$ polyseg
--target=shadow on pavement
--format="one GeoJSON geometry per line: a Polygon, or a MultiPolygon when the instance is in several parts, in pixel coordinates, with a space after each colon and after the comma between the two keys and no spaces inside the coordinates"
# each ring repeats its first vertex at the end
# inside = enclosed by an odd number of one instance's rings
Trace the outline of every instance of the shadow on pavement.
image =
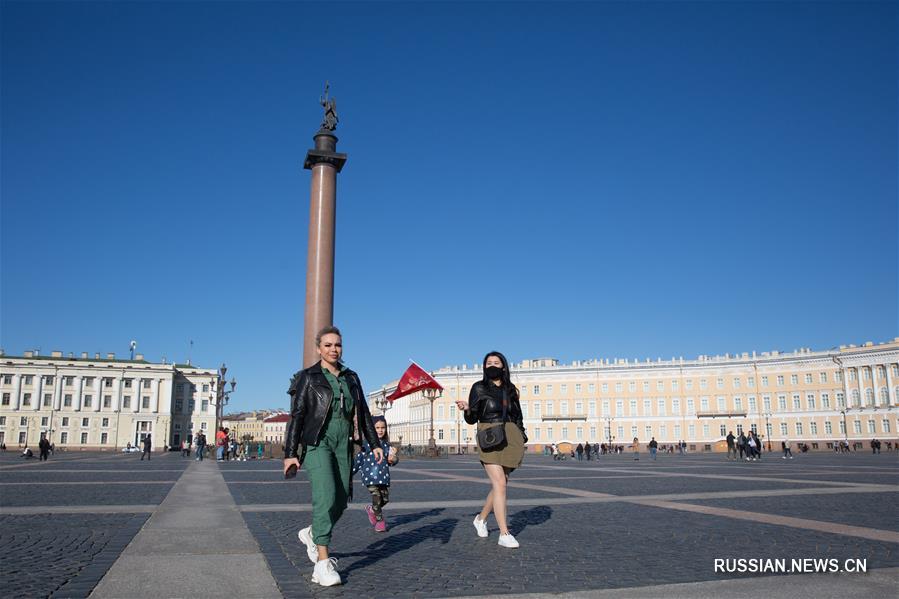
{"type": "Polygon", "coordinates": [[[553,509],[547,506],[537,506],[529,509],[517,512],[511,516],[509,523],[509,530],[514,535],[518,535],[529,525],[539,525],[549,520],[552,517],[553,509]]]}

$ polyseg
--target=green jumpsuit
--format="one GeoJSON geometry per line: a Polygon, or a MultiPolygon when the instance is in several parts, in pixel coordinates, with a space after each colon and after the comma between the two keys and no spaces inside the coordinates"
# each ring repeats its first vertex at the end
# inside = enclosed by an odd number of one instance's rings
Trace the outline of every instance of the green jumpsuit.
{"type": "Polygon", "coordinates": [[[343,375],[345,367],[336,378],[326,367],[321,368],[333,391],[333,400],[318,442],[307,447],[304,462],[311,483],[313,512],[311,533],[315,545],[330,546],[332,530],[347,506],[350,491],[352,446],[350,438],[352,432],[353,402],[346,379],[343,375]]]}

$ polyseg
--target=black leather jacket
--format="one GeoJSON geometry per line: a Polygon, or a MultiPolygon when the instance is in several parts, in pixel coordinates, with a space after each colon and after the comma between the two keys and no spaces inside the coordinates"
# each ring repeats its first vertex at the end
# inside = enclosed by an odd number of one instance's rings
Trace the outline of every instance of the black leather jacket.
{"type": "MultiPolygon", "coordinates": [[[[294,376],[288,393],[292,396],[291,407],[291,419],[288,425],[285,437],[285,458],[298,457],[301,463],[305,460],[306,445],[315,445],[318,441],[333,401],[333,390],[322,370],[321,363],[318,362],[308,368],[297,372],[294,376]]],[[[344,373],[354,404],[354,416],[358,423],[359,431],[373,448],[378,446],[377,436],[358,375],[348,368],[344,373]]]]}
{"type": "MultiPolygon", "coordinates": [[[[469,424],[475,424],[479,422],[492,423],[499,423],[503,421],[502,414],[502,399],[491,394],[483,381],[478,381],[472,386],[469,396],[469,409],[464,412],[465,421],[469,424]]],[[[509,406],[507,411],[506,420],[515,423],[521,431],[525,432],[520,404],[517,393],[509,393],[509,406]]]]}

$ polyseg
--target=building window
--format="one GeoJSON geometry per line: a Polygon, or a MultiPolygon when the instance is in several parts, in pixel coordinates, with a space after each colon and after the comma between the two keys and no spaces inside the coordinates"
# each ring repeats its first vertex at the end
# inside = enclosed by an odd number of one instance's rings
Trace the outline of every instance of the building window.
{"type": "Polygon", "coordinates": [[[657,402],[658,416],[665,416],[666,414],[666,403],[664,399],[658,399],[657,402]]]}
{"type": "Polygon", "coordinates": [[[183,383],[180,383],[176,384],[176,392],[178,395],[182,395],[184,390],[184,385],[183,383]]]}
{"type": "Polygon", "coordinates": [[[786,396],[784,395],[778,395],[778,409],[781,411],[786,411],[787,407],[786,406],[786,396]]]}
{"type": "Polygon", "coordinates": [[[871,434],[876,433],[875,422],[874,420],[869,420],[867,421],[868,429],[868,433],[871,434]]]}
{"type": "Polygon", "coordinates": [[[90,408],[92,404],[92,395],[87,394],[89,395],[84,395],[83,400],[83,407],[86,408],[90,408]]]}
{"type": "Polygon", "coordinates": [[[851,396],[852,402],[853,407],[860,407],[860,395],[858,390],[854,388],[851,392],[851,396]]]}
{"type": "Polygon", "coordinates": [[[41,420],[41,426],[46,427],[48,424],[48,417],[42,417],[41,420]]]}
{"type": "Polygon", "coordinates": [[[635,438],[638,436],[638,430],[636,425],[635,425],[631,427],[631,436],[635,438]]]}
{"type": "Polygon", "coordinates": [[[5,426],[6,424],[6,416],[0,416],[0,426],[5,426]]]}
{"type": "Polygon", "coordinates": [[[707,383],[707,379],[700,379],[700,389],[702,390],[707,389],[708,384],[707,383]]]}
{"type": "Polygon", "coordinates": [[[798,375],[794,374],[792,374],[790,378],[791,380],[791,385],[797,385],[798,383],[798,375]]]}
{"type": "Polygon", "coordinates": [[[10,405],[10,393],[3,393],[2,396],[2,402],[0,402],[0,405],[6,406],[10,405]]]}
{"type": "Polygon", "coordinates": [[[722,425],[719,426],[719,432],[720,436],[725,437],[727,434],[726,427],[727,426],[722,424],[722,425]]]}
{"type": "Polygon", "coordinates": [[[836,397],[837,403],[837,407],[840,408],[844,408],[846,407],[845,398],[844,394],[841,392],[837,392],[836,397]]]}
{"type": "Polygon", "coordinates": [[[87,432],[83,432],[81,433],[80,442],[82,444],[86,444],[88,440],[88,434],[87,432]]]}
{"type": "Polygon", "coordinates": [[[748,399],[749,411],[754,413],[758,411],[757,408],[757,402],[755,397],[749,397],[748,399]]]}
{"type": "Polygon", "coordinates": [[[794,394],[792,398],[793,410],[797,411],[801,409],[801,402],[799,394],[794,394]]]}
{"type": "Polygon", "coordinates": [[[887,419],[883,419],[882,422],[882,432],[885,433],[889,433],[891,432],[890,421],[887,419]]]}
{"type": "Polygon", "coordinates": [[[695,425],[693,424],[689,424],[688,427],[688,437],[692,440],[696,439],[695,429],[695,425]]]}
{"type": "Polygon", "coordinates": [[[105,445],[108,441],[108,433],[104,432],[102,433],[101,434],[101,438],[100,443],[105,445]]]}
{"type": "Polygon", "coordinates": [[[832,427],[832,423],[829,421],[825,421],[825,432],[828,436],[833,434],[832,427]]]}
{"type": "Polygon", "coordinates": [[[562,401],[560,405],[561,416],[568,416],[568,401],[562,401]]]}
{"type": "Polygon", "coordinates": [[[134,379],[127,378],[125,379],[124,380],[124,387],[127,388],[131,388],[132,386],[132,380],[134,379]]]}
{"type": "Polygon", "coordinates": [[[822,383],[826,383],[828,378],[827,376],[827,372],[820,372],[819,375],[819,382],[822,383]]]}
{"type": "Polygon", "coordinates": [[[142,396],[141,405],[142,409],[149,409],[150,405],[150,400],[149,396],[142,396]]]}
{"type": "Polygon", "coordinates": [[[710,411],[709,410],[709,398],[707,397],[701,397],[700,400],[700,407],[701,411],[706,412],[710,411]]]}
{"type": "Polygon", "coordinates": [[[844,421],[840,420],[838,424],[839,424],[839,428],[840,434],[845,435],[846,435],[846,426],[844,421]]]}
{"type": "Polygon", "coordinates": [[[691,379],[687,379],[685,382],[685,389],[688,390],[692,390],[693,388],[693,380],[691,379]]]}
{"type": "Polygon", "coordinates": [[[104,395],[103,400],[103,408],[107,408],[107,409],[111,407],[112,396],[110,395],[104,395]]]}
{"type": "Polygon", "coordinates": [[[755,377],[751,376],[747,378],[747,386],[751,388],[755,387],[755,377]]]}
{"type": "Polygon", "coordinates": [[[29,386],[33,385],[33,375],[26,375],[24,378],[24,385],[29,386]]]}
{"type": "Polygon", "coordinates": [[[20,417],[20,426],[27,426],[27,417],[20,417]]]}
{"type": "Polygon", "coordinates": [[[687,410],[687,414],[692,415],[695,413],[695,408],[694,399],[690,398],[688,398],[686,402],[687,410]]]}
{"type": "Polygon", "coordinates": [[[87,417],[83,418],[82,419],[82,427],[88,427],[89,425],[89,418],[85,418],[87,417]]]}
{"type": "Polygon", "coordinates": [[[818,434],[818,430],[817,423],[813,421],[813,422],[810,423],[810,432],[813,436],[818,434]]]}
{"type": "Polygon", "coordinates": [[[716,388],[721,389],[724,387],[724,381],[723,377],[717,377],[716,380],[716,388]]]}
{"type": "Polygon", "coordinates": [[[785,423],[780,423],[780,431],[782,436],[786,436],[788,433],[787,424],[785,423]]]}
{"type": "Polygon", "coordinates": [[[109,426],[109,419],[108,417],[104,417],[101,421],[101,425],[104,429],[105,428],[109,426]]]}
{"type": "Polygon", "coordinates": [[[201,403],[201,410],[202,412],[206,412],[208,411],[209,401],[207,400],[202,400],[201,403]]]}
{"type": "Polygon", "coordinates": [[[807,409],[811,410],[816,409],[816,400],[814,394],[807,394],[806,399],[807,405],[807,409]]]}
{"type": "Polygon", "coordinates": [[[26,406],[30,406],[31,404],[31,394],[29,393],[24,393],[23,396],[23,405],[26,406]]]}
{"type": "Polygon", "coordinates": [[[52,394],[48,393],[44,395],[43,406],[46,407],[50,407],[52,403],[52,394]]]}
{"type": "Polygon", "coordinates": [[[744,431],[743,426],[742,424],[737,424],[736,427],[736,435],[738,436],[742,435],[744,431]]]}
{"type": "Polygon", "coordinates": [[[664,391],[664,381],[660,380],[658,380],[656,385],[657,391],[664,391]]]}
{"type": "Polygon", "coordinates": [[[630,400],[629,403],[629,415],[634,416],[638,415],[637,414],[637,401],[635,400],[630,400]]]}
{"type": "Polygon", "coordinates": [[[796,422],[795,425],[796,434],[799,435],[803,435],[803,424],[800,422],[796,422]]]}
{"type": "Polygon", "coordinates": [[[644,392],[649,392],[650,386],[649,382],[647,381],[643,381],[642,384],[642,388],[644,392]]]}
{"type": "Polygon", "coordinates": [[[209,384],[203,384],[202,387],[202,392],[204,393],[208,393],[209,391],[209,384]]]}
{"type": "Polygon", "coordinates": [[[142,387],[145,389],[149,389],[151,386],[151,380],[149,379],[142,379],[142,387]]]}
{"type": "Polygon", "coordinates": [[[811,384],[813,381],[813,377],[811,373],[806,373],[804,378],[806,384],[811,384]]]}
{"type": "Polygon", "coordinates": [[[652,401],[647,399],[643,401],[643,414],[647,416],[651,415],[652,411],[652,401]]]}
{"type": "Polygon", "coordinates": [[[123,409],[130,409],[130,407],[131,397],[127,395],[124,395],[122,399],[122,405],[123,409]]]}
{"type": "Polygon", "coordinates": [[[769,381],[768,376],[763,376],[762,375],[761,380],[762,387],[768,387],[769,385],[769,381]]]}
{"type": "Polygon", "coordinates": [[[68,433],[63,431],[60,435],[60,442],[63,446],[64,445],[68,443],[68,433]]]}
{"type": "Polygon", "coordinates": [[[72,376],[66,376],[65,379],[65,386],[69,387],[73,386],[74,382],[74,377],[72,376]]]}
{"type": "Polygon", "coordinates": [[[7,385],[13,384],[12,383],[12,376],[10,375],[3,375],[3,383],[7,385]]]}
{"type": "Polygon", "coordinates": [[[622,392],[623,388],[623,386],[621,382],[616,382],[615,387],[615,391],[618,392],[622,392]]]}
{"type": "Polygon", "coordinates": [[[857,434],[861,434],[861,423],[858,419],[853,422],[853,428],[855,433],[857,434]]]}
{"type": "Polygon", "coordinates": [[[865,388],[865,405],[869,407],[873,407],[874,403],[874,392],[872,388],[865,388]]]}
{"type": "Polygon", "coordinates": [[[69,417],[63,417],[62,420],[62,426],[65,427],[69,426],[69,417]]]}
{"type": "Polygon", "coordinates": [[[741,379],[738,377],[734,377],[732,383],[733,388],[737,389],[741,387],[741,379]]]}
{"type": "Polygon", "coordinates": [[[821,394],[822,404],[822,408],[827,409],[831,408],[830,407],[830,403],[829,394],[827,393],[823,393],[821,394]]]}
{"type": "Polygon", "coordinates": [[[705,423],[702,428],[703,428],[703,438],[708,438],[710,435],[710,428],[709,424],[705,423]]]}
{"type": "Polygon", "coordinates": [[[675,392],[679,390],[679,381],[675,380],[671,380],[671,387],[672,391],[676,391],[675,392]]]}
{"type": "Polygon", "coordinates": [[[857,371],[857,369],[850,369],[849,372],[849,378],[850,382],[854,382],[857,381],[858,376],[857,371]]]}
{"type": "Polygon", "coordinates": [[[742,399],[739,397],[734,397],[734,410],[737,412],[742,412],[742,399]]]}
{"type": "Polygon", "coordinates": [[[540,389],[539,385],[534,385],[533,388],[533,394],[535,395],[539,395],[540,393],[540,389]]]}

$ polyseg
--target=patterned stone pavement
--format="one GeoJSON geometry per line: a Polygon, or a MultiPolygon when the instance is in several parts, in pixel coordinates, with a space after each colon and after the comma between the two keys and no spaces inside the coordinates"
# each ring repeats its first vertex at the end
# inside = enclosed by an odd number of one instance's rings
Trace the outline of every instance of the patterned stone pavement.
{"type": "MultiPolygon", "coordinates": [[[[842,574],[853,585],[838,592],[841,598],[868,594],[878,570],[894,578],[899,564],[899,453],[877,455],[805,454],[791,461],[767,456],[759,463],[729,462],[719,455],[661,455],[657,462],[613,455],[596,462],[558,461],[531,455],[510,480],[510,527],[522,545],[517,551],[498,548],[496,522],[489,520],[490,538],[478,539],[471,523],[489,489],[480,465],[470,455],[437,460],[404,460],[392,470],[391,504],[384,508],[391,530],[375,534],[362,510],[369,494],[356,482],[356,499],[336,528],[332,550],[346,585],[325,589],[311,583],[312,566],[295,536],[298,528],[308,525],[310,490],[304,471],[293,481],[283,481],[276,461],[221,463],[219,469],[284,597],[398,596],[437,597],[538,593],[600,593],[643,589],[640,596],[653,596],[654,585],[732,581],[735,586],[760,574],[714,572],[715,558],[803,558],[866,559],[869,574],[842,574]]],[[[61,454],[47,463],[20,460],[0,454],[0,528],[4,596],[86,597],[191,463],[172,453],[141,464],[137,455],[61,454]]],[[[827,574],[806,574],[787,578],[815,589],[816,597],[828,596],[814,585],[827,574]]],[[[178,588],[163,591],[178,597],[178,588]]]]}

